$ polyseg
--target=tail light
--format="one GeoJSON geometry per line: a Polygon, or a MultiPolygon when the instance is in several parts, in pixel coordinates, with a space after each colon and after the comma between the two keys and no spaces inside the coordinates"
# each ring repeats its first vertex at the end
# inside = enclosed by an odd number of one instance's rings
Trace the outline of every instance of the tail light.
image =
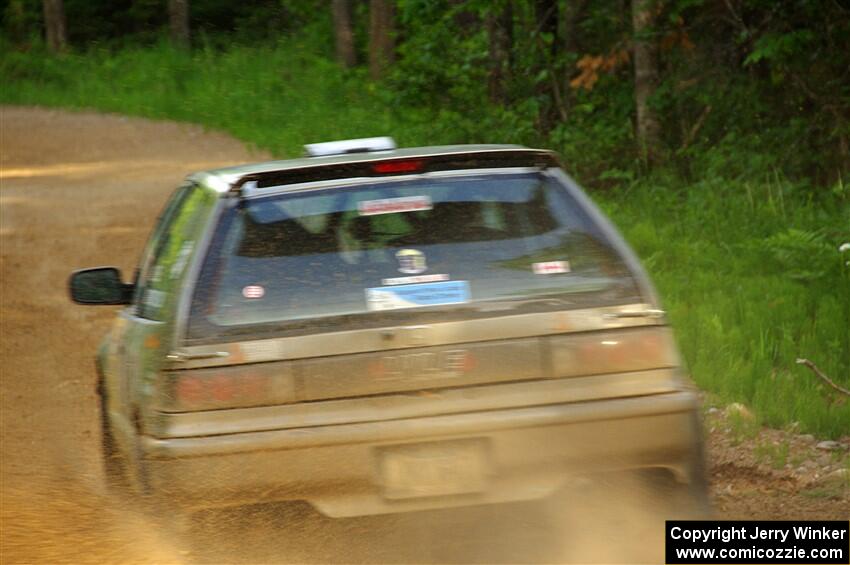
{"type": "Polygon", "coordinates": [[[669,328],[658,327],[617,331],[597,332],[581,335],[559,336],[551,340],[554,376],[563,377],[636,371],[676,366],[680,364],[677,352],[669,328]]]}
{"type": "Polygon", "coordinates": [[[285,403],[294,401],[294,383],[291,367],[288,363],[268,363],[261,364],[178,371],[166,373],[162,381],[159,399],[160,409],[165,412],[181,412],[246,407],[285,403]]]}

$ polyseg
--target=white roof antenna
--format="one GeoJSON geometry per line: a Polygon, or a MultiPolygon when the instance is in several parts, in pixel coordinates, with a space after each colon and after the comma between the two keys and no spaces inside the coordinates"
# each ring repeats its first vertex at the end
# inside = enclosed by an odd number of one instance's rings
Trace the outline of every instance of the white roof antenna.
{"type": "Polygon", "coordinates": [[[384,137],[377,137],[335,141],[319,143],[308,144],[304,146],[306,155],[310,157],[315,157],[356,153],[364,153],[380,151],[386,151],[396,149],[396,142],[390,137],[384,137]]]}

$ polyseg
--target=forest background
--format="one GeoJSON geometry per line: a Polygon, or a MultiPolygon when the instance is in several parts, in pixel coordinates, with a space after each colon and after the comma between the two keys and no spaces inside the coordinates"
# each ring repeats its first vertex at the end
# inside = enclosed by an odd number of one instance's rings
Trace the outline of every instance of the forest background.
{"type": "Polygon", "coordinates": [[[559,151],[569,171],[611,216],[643,260],[660,291],[690,371],[711,403],[742,402],[760,423],[834,438],[850,433],[850,399],[838,389],[850,387],[850,4],[843,0],[143,0],[1,0],[0,5],[0,103],[82,108],[204,124],[283,157],[299,156],[303,143],[390,134],[403,146],[460,143],[519,143],[559,151]],[[820,374],[797,362],[800,357],[815,363],[820,374]]]}

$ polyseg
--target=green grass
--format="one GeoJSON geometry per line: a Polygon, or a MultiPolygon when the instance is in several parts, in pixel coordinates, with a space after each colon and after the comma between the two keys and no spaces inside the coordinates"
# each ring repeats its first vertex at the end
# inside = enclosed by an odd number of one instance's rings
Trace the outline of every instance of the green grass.
{"type": "Polygon", "coordinates": [[[4,103],[33,104],[83,109],[89,108],[153,118],[198,123],[213,129],[226,131],[239,138],[280,155],[298,155],[305,142],[385,134],[392,126],[390,113],[369,90],[351,87],[356,78],[344,76],[333,63],[307,54],[301,49],[265,48],[234,48],[226,52],[209,49],[183,53],[161,45],[147,48],[130,48],[114,52],[102,49],[55,59],[38,55],[5,52],[2,67],[3,86],[0,96],[4,103]]]}
{"type": "Polygon", "coordinates": [[[789,460],[789,455],[790,447],[787,440],[778,444],[766,443],[761,443],[754,448],[754,454],[758,461],[768,464],[774,469],[779,470],[785,467],[789,460]]]}
{"type": "Polygon", "coordinates": [[[794,363],[799,356],[812,360],[828,375],[847,386],[850,369],[850,271],[842,261],[850,260],[850,253],[839,254],[838,242],[850,240],[850,210],[845,202],[814,203],[792,187],[769,180],[755,184],[717,179],[707,179],[677,190],[642,185],[602,199],[605,208],[617,222],[650,271],[672,320],[681,350],[697,383],[724,401],[740,401],[751,407],[759,421],[778,428],[797,421],[801,431],[836,437],[850,433],[850,402],[824,385],[809,369],[794,363]],[[822,235],[821,239],[786,237],[790,227],[804,233],[822,235]],[[772,204],[770,193],[784,193],[784,207],[772,204]]]}
{"type": "MultiPolygon", "coordinates": [[[[822,384],[807,368],[795,364],[796,357],[807,357],[838,382],[850,387],[850,267],[850,252],[839,254],[838,245],[850,241],[850,187],[814,188],[783,178],[778,171],[755,170],[745,177],[721,178],[715,173],[688,184],[671,175],[633,180],[630,174],[623,177],[624,186],[592,194],[623,231],[650,271],[672,320],[683,355],[696,382],[721,402],[739,401],[749,406],[760,422],[780,428],[797,421],[799,430],[833,438],[850,433],[850,402],[822,384]]],[[[154,118],[192,122],[225,132],[281,156],[296,156],[305,142],[391,134],[404,146],[470,141],[470,124],[464,124],[462,132],[452,133],[457,111],[432,115],[420,109],[393,107],[392,96],[367,81],[361,72],[347,73],[295,43],[262,48],[234,47],[224,52],[206,48],[187,53],[160,46],[110,51],[103,49],[56,58],[2,49],[0,103],[96,109],[154,118]]],[[[495,118],[472,137],[481,142],[515,142],[511,127],[492,128],[495,118]]],[[[620,163],[610,163],[611,170],[622,168],[620,163]]]]}
{"type": "MultiPolygon", "coordinates": [[[[755,439],[758,435],[761,427],[757,419],[749,412],[744,413],[737,410],[726,410],[726,422],[728,425],[728,431],[732,444],[736,446],[741,444],[742,442],[755,439]]],[[[739,403],[729,404],[729,407],[741,406],[739,403]]]]}

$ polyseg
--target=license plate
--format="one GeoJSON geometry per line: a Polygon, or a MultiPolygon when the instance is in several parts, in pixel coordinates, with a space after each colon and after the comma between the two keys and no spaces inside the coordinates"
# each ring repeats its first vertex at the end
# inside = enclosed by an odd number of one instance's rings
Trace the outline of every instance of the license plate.
{"type": "Polygon", "coordinates": [[[484,441],[473,440],[458,442],[445,442],[396,446],[385,448],[379,452],[379,462],[385,497],[392,499],[452,495],[479,492],[485,489],[488,468],[484,441]]]}

